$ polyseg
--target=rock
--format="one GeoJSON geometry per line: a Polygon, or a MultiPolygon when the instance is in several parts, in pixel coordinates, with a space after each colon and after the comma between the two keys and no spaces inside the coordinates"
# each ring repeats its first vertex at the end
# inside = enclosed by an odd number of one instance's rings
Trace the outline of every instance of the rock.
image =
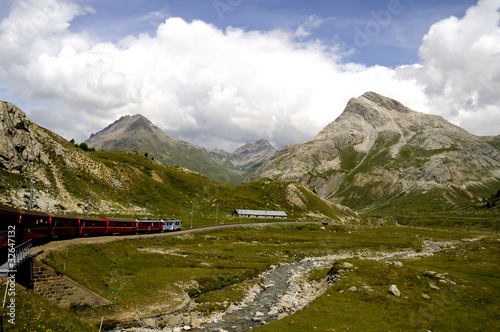
{"type": "Polygon", "coordinates": [[[183,330],[188,331],[192,329],[192,327],[188,325],[187,325],[183,327],[183,330]]]}
{"type": "Polygon", "coordinates": [[[432,289],[439,290],[441,289],[435,285],[435,284],[431,282],[430,284],[429,282],[429,285],[432,289]]]}
{"type": "Polygon", "coordinates": [[[33,127],[35,126],[26,116],[24,112],[14,105],[9,103],[0,101],[0,167],[10,171],[21,172],[27,167],[28,163],[41,159],[42,146],[36,137],[33,127]]]}
{"type": "Polygon", "coordinates": [[[394,262],[393,264],[396,266],[401,267],[404,265],[400,262],[394,262]]]}
{"type": "Polygon", "coordinates": [[[147,326],[151,327],[155,327],[156,325],[156,319],[152,318],[147,318],[145,319],[144,320],[144,324],[147,326]]]}
{"type": "Polygon", "coordinates": [[[268,312],[268,316],[272,316],[270,317],[278,315],[279,313],[278,309],[275,308],[273,309],[268,312]]]}
{"type": "Polygon", "coordinates": [[[352,286],[352,287],[348,289],[348,291],[352,291],[353,292],[357,291],[357,288],[354,286],[352,286]]]}
{"type": "Polygon", "coordinates": [[[182,319],[182,323],[186,326],[191,325],[192,320],[191,316],[185,315],[187,316],[183,316],[182,319]]]}
{"type": "Polygon", "coordinates": [[[196,328],[200,328],[202,324],[202,320],[198,318],[194,318],[196,319],[193,319],[192,324],[193,327],[196,328]]]}
{"type": "Polygon", "coordinates": [[[366,285],[362,287],[364,289],[368,291],[369,292],[373,292],[373,289],[369,286],[366,285]]]}
{"type": "Polygon", "coordinates": [[[280,320],[288,316],[288,313],[282,313],[278,315],[277,318],[279,320],[280,320]]]}
{"type": "Polygon", "coordinates": [[[345,268],[349,269],[354,267],[353,264],[352,264],[348,262],[344,262],[342,265],[343,268],[345,268]]]}
{"type": "Polygon", "coordinates": [[[180,315],[175,315],[173,316],[168,316],[164,318],[165,321],[167,325],[172,326],[178,325],[180,324],[182,320],[182,316],[180,315]]]}
{"type": "Polygon", "coordinates": [[[400,292],[396,285],[391,285],[389,289],[389,293],[398,297],[402,294],[400,292]]]}
{"type": "Polygon", "coordinates": [[[430,298],[430,296],[424,293],[421,294],[422,298],[423,298],[427,300],[431,299],[430,298]]]}

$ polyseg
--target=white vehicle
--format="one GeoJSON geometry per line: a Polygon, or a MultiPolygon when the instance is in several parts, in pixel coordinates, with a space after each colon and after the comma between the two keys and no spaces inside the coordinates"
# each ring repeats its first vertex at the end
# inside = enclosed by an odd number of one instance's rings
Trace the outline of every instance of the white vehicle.
{"type": "Polygon", "coordinates": [[[163,219],[164,224],[163,227],[163,232],[168,231],[174,231],[181,230],[182,223],[180,219],[163,219]]]}

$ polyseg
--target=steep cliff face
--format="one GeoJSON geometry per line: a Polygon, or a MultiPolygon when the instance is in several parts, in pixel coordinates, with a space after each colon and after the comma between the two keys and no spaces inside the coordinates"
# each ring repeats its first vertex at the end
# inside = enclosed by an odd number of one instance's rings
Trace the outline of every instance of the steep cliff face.
{"type": "Polygon", "coordinates": [[[310,142],[284,147],[276,158],[258,170],[257,176],[297,181],[312,188],[319,196],[335,201],[339,201],[351,207],[372,209],[397,202],[411,204],[416,201],[414,197],[426,198],[443,207],[480,199],[500,185],[500,151],[494,146],[437,116],[415,112],[396,101],[369,91],[359,98],[351,99],[342,114],[325,128],[310,142]]]}
{"type": "Polygon", "coordinates": [[[28,164],[41,159],[42,155],[40,143],[36,139],[36,134],[31,123],[27,118],[24,112],[14,105],[7,102],[0,101],[0,166],[8,171],[21,172],[26,168],[28,164]]]}

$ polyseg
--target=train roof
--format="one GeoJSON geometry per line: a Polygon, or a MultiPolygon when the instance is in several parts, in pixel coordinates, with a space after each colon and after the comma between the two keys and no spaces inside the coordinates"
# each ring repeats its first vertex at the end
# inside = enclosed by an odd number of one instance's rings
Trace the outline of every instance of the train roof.
{"type": "Polygon", "coordinates": [[[105,219],[106,219],[110,222],[133,222],[137,221],[135,219],[125,218],[106,217],[99,217],[105,219]]]}
{"type": "Polygon", "coordinates": [[[80,217],[80,220],[83,221],[99,221],[101,222],[106,220],[104,218],[96,217],[89,217],[83,216],[85,217],[80,217]]]}
{"type": "Polygon", "coordinates": [[[38,211],[30,210],[19,209],[19,210],[22,215],[38,217],[43,217],[45,218],[50,216],[46,213],[38,211]]]}
{"type": "Polygon", "coordinates": [[[48,213],[52,218],[69,219],[73,220],[77,220],[81,218],[77,216],[68,215],[56,214],[48,213]]]}
{"type": "Polygon", "coordinates": [[[0,204],[0,210],[1,212],[5,212],[13,214],[20,214],[20,211],[16,208],[15,208],[5,205],[0,204]]]}

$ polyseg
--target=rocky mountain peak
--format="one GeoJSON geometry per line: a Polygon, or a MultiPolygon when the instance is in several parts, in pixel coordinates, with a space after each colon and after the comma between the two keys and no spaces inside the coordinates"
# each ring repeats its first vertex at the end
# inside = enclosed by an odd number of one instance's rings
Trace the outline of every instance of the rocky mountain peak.
{"type": "Polygon", "coordinates": [[[88,145],[97,149],[102,149],[110,151],[113,151],[125,149],[135,149],[134,144],[130,145],[129,142],[137,141],[138,142],[147,142],[147,145],[157,145],[158,142],[174,141],[174,139],[169,136],[156,126],[150,121],[150,120],[139,114],[135,115],[129,115],[123,116],[118,120],[114,122],[102,130],[95,134],[92,134],[86,142],[88,145]]]}
{"type": "Polygon", "coordinates": [[[387,109],[390,110],[396,111],[402,113],[406,113],[413,112],[407,107],[402,104],[398,101],[390,98],[385,97],[374,92],[366,92],[360,97],[371,101],[378,105],[387,109]]]}
{"type": "Polygon", "coordinates": [[[335,199],[351,207],[357,207],[362,201],[366,205],[381,204],[396,197],[407,197],[431,191],[435,194],[445,198],[449,203],[456,202],[461,195],[477,200],[483,190],[500,182],[500,152],[495,138],[487,140],[473,135],[438,116],[414,111],[395,100],[368,91],[360,97],[351,99],[342,113],[336,120],[329,124],[310,142],[284,147],[276,157],[256,172],[256,177],[267,177],[290,181],[296,181],[308,186],[323,198],[335,199]]]}
{"type": "Polygon", "coordinates": [[[241,183],[242,179],[240,175],[233,171],[225,168],[216,161],[209,152],[202,148],[181,140],[172,137],[168,135],[155,125],[148,119],[138,113],[137,115],[129,115],[122,117],[101,131],[91,136],[86,142],[91,147],[108,151],[133,150],[146,154],[150,157],[167,164],[181,166],[204,175],[217,181],[232,183],[241,183]]]}

